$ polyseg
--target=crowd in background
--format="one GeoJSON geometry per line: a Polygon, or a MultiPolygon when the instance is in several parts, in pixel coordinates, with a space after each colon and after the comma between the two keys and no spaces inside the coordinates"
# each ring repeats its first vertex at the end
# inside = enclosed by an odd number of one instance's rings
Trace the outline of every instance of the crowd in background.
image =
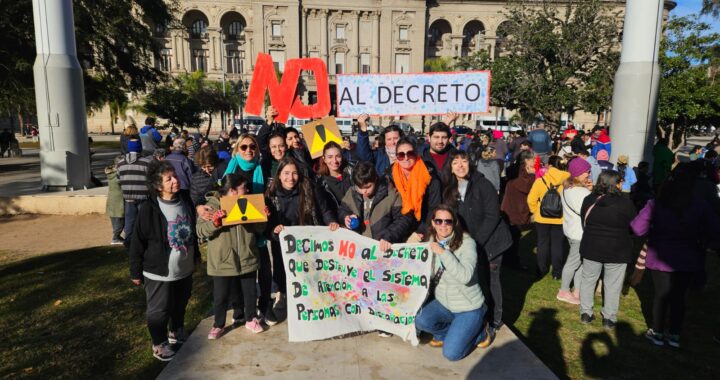
{"type": "Polygon", "coordinates": [[[602,287],[601,325],[610,330],[616,325],[622,287],[628,281],[636,285],[648,270],[654,286],[653,321],[645,336],[654,344],[680,347],[687,289],[703,286],[705,253],[716,244],[719,221],[717,138],[706,147],[695,147],[685,162],[680,162],[662,137],[655,145],[653,163],[631,162],[624,151],[611,163],[612,145],[607,128],[598,126],[586,132],[570,126],[562,132],[547,129],[539,122],[529,132],[471,131],[462,134],[452,127],[458,115],[452,113],[430,126],[427,136],[408,135],[399,126],[389,125],[373,141],[368,132],[367,114],[358,118],[357,140],[326,144],[321,157],[312,159],[299,131],[275,122],[276,111],[269,106],[265,124],[255,134],[222,132],[217,140],[173,128],[164,138],[157,130],[154,119],[148,118],[143,127],[127,126],[121,137],[122,154],[107,171],[109,183],[108,211],[113,227],[112,244],[124,244],[128,249],[132,282],[144,287],[147,298],[147,322],[156,358],[169,361],[186,338],[183,326],[184,312],[192,290],[192,274],[200,261],[199,244],[207,244],[207,274],[213,278],[214,322],[207,339],[219,339],[227,330],[226,311],[229,304],[233,310],[231,325],[242,325],[255,334],[279,323],[278,311],[286,307],[287,290],[278,237],[285,226],[316,225],[330,229],[347,228],[379,241],[381,251],[401,242],[429,242],[434,258],[431,296],[417,314],[416,330],[432,335],[429,345],[441,348],[448,360],[460,360],[476,347],[488,347],[503,324],[501,269],[530,270],[519,254],[521,237],[534,229],[537,249],[532,269],[539,280],[550,274],[558,283],[557,301],[578,305],[578,316],[583,323],[593,323],[596,289],[602,287]],[[263,193],[269,222],[224,226],[220,197],[263,193]]]}

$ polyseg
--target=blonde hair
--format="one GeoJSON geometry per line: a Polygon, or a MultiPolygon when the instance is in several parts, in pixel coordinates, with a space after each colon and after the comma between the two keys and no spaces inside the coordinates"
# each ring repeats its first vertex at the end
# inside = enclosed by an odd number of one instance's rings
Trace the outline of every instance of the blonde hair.
{"type": "Polygon", "coordinates": [[[259,153],[259,146],[257,140],[255,136],[248,133],[242,133],[238,138],[235,143],[233,150],[233,154],[239,152],[240,148],[241,142],[246,139],[251,139],[252,143],[256,145],[255,151],[259,153]]]}
{"type": "Polygon", "coordinates": [[[124,130],[123,129],[123,134],[127,136],[132,136],[140,134],[137,128],[134,124],[129,124],[131,125],[126,126],[124,130]]]}

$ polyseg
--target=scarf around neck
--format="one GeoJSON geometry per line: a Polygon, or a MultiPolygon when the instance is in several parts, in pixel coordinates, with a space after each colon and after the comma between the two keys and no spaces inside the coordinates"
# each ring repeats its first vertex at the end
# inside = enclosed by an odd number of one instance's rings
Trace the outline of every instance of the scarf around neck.
{"type": "Polygon", "coordinates": [[[432,179],[428,171],[426,166],[422,160],[418,159],[411,170],[408,178],[406,178],[397,161],[392,166],[393,181],[402,199],[402,213],[406,214],[412,211],[417,221],[421,221],[422,205],[423,197],[432,179]]]}
{"type": "Polygon", "coordinates": [[[392,149],[392,150],[386,147],[385,150],[389,160],[390,164],[394,164],[396,160],[396,149],[392,149]]]}
{"type": "Polygon", "coordinates": [[[259,158],[255,157],[252,161],[248,161],[241,158],[239,154],[235,154],[230,161],[223,176],[231,173],[235,173],[239,167],[243,171],[248,172],[252,171],[253,175],[250,179],[252,185],[251,189],[253,194],[263,193],[265,188],[264,179],[261,166],[259,163],[259,158]]]}

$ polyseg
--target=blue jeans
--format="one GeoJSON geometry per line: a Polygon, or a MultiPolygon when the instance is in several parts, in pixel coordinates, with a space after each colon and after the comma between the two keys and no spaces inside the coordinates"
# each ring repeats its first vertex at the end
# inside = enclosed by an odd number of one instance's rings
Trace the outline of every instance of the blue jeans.
{"type": "Polygon", "coordinates": [[[435,340],[443,342],[443,356],[451,361],[456,361],[465,357],[481,342],[486,339],[486,333],[483,327],[484,316],[487,309],[486,305],[471,311],[456,313],[451,312],[436,300],[433,300],[419,311],[416,317],[415,324],[417,329],[432,334],[435,340]]]}
{"type": "Polygon", "coordinates": [[[135,202],[124,201],[124,205],[125,223],[124,227],[125,235],[125,239],[124,244],[126,248],[130,247],[131,238],[133,231],[135,220],[137,216],[139,210],[142,205],[145,201],[133,201],[135,202]]]}

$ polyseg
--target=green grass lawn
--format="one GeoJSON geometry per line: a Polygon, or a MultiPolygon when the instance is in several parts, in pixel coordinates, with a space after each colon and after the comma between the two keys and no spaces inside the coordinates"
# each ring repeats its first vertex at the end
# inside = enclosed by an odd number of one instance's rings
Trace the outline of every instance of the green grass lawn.
{"type": "MultiPolygon", "coordinates": [[[[560,378],[665,379],[719,379],[720,372],[720,346],[712,340],[714,334],[720,333],[720,280],[716,277],[720,270],[720,261],[717,255],[708,255],[707,260],[708,283],[703,289],[690,292],[680,350],[654,346],[643,336],[651,319],[653,289],[651,275],[646,271],[642,283],[636,288],[630,288],[622,295],[616,331],[605,331],[601,325],[601,298],[597,295],[595,305],[595,321],[590,325],[583,325],[579,319],[579,307],[561,302],[554,299],[561,283],[548,276],[538,282],[533,282],[533,271],[524,273],[504,268],[502,275],[504,298],[504,320],[541,360],[560,378]]],[[[534,233],[524,235],[521,259],[533,269],[535,257],[532,252],[536,238],[534,233]]]]}
{"type": "MultiPolygon", "coordinates": [[[[129,283],[126,254],[122,248],[101,247],[40,257],[0,267],[0,315],[1,347],[0,378],[153,378],[164,366],[150,355],[150,340],[144,322],[144,292],[129,283]]],[[[545,364],[561,378],[672,379],[689,378],[720,379],[720,347],[711,339],[719,327],[720,281],[712,275],[720,272],[720,260],[714,255],[708,257],[709,285],[691,294],[682,349],[656,348],[642,336],[647,327],[642,309],[651,303],[652,285],[648,274],[638,290],[631,289],[622,297],[618,326],[615,332],[604,332],[598,320],[588,327],[579,322],[578,307],[554,300],[560,283],[548,277],[535,283],[532,274],[505,269],[503,273],[505,321],[545,364]]],[[[196,273],[193,293],[185,323],[190,329],[210,313],[212,289],[203,264],[196,273]]],[[[524,236],[523,260],[531,265],[534,234],[524,236]]],[[[508,358],[508,366],[513,365],[513,358],[508,358]]]]}
{"type": "MultiPolygon", "coordinates": [[[[150,337],[144,324],[145,297],[142,288],[135,287],[130,283],[127,257],[123,248],[100,247],[84,250],[54,254],[0,267],[0,323],[2,354],[0,365],[0,378],[154,378],[163,369],[163,364],[152,357],[150,337]]],[[[187,311],[186,326],[193,329],[200,320],[207,316],[211,306],[211,286],[203,264],[196,274],[192,297],[187,311]]]]}

